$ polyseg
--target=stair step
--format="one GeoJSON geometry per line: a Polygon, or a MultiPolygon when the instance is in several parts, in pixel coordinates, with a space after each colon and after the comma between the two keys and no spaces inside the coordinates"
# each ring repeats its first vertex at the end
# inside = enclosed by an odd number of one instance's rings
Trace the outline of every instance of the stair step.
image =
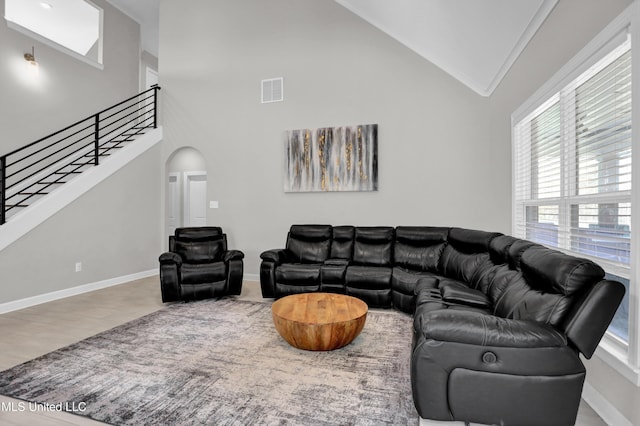
{"type": "Polygon", "coordinates": [[[52,174],[59,175],[78,174],[82,173],[82,171],[69,171],[67,172],[55,172],[52,174]]]}
{"type": "Polygon", "coordinates": [[[17,204],[13,205],[9,204],[5,206],[7,209],[12,208],[25,208],[29,206],[30,205],[21,204],[17,204]]]}

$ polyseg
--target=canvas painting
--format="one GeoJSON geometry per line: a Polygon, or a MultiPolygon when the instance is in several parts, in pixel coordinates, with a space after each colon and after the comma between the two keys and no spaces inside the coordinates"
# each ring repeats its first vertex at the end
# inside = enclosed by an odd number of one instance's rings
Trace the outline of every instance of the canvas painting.
{"type": "Polygon", "coordinates": [[[292,130],[285,132],[285,167],[284,192],[368,191],[376,191],[378,186],[377,131],[377,124],[292,130]]]}

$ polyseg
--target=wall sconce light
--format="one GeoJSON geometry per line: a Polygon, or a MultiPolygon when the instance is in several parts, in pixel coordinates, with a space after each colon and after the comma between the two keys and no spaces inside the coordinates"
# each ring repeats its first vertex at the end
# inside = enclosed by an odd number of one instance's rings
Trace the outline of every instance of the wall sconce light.
{"type": "Polygon", "coordinates": [[[37,68],[38,64],[35,58],[35,53],[33,45],[32,47],[32,52],[30,53],[25,53],[23,58],[33,66],[37,68]]]}

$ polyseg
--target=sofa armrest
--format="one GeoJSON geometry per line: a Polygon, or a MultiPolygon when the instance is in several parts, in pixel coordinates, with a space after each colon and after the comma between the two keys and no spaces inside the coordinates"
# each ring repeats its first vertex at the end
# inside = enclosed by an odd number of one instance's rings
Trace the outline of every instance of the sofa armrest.
{"type": "Polygon", "coordinates": [[[166,303],[167,302],[177,301],[181,299],[180,282],[180,271],[182,263],[182,259],[178,254],[171,252],[165,252],[159,257],[160,269],[159,274],[161,285],[161,291],[162,301],[166,303]]]}
{"type": "Polygon", "coordinates": [[[177,254],[172,252],[166,252],[162,254],[161,254],[159,258],[159,261],[161,265],[166,264],[176,264],[177,266],[181,266],[182,262],[182,261],[181,257],[177,254]]]}
{"type": "Polygon", "coordinates": [[[591,358],[614,316],[624,296],[625,288],[622,284],[616,281],[603,280],[591,288],[581,303],[576,303],[575,307],[564,327],[568,338],[584,355],[587,359],[591,358]]]}
{"type": "Polygon", "coordinates": [[[440,291],[442,298],[442,300],[448,303],[459,304],[475,307],[484,308],[491,308],[491,303],[487,295],[480,291],[481,290],[472,289],[459,282],[453,282],[449,281],[444,284],[440,283],[440,291]]]}
{"type": "Polygon", "coordinates": [[[242,251],[238,250],[229,250],[225,253],[224,258],[224,262],[228,262],[232,260],[241,260],[244,258],[244,254],[242,251]]]}
{"type": "Polygon", "coordinates": [[[475,312],[452,310],[438,310],[427,313],[422,320],[421,331],[426,339],[484,346],[519,348],[534,348],[567,346],[567,337],[551,326],[533,321],[513,320],[475,312]]]}
{"type": "Polygon", "coordinates": [[[269,261],[273,262],[279,264],[285,263],[288,257],[285,249],[273,249],[262,252],[260,256],[262,260],[269,261]]]}

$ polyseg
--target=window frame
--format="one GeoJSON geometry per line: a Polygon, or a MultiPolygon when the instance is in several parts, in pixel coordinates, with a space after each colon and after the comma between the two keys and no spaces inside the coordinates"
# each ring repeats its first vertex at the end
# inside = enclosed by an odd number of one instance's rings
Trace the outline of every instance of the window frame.
{"type": "MultiPolygon", "coordinates": [[[[517,173],[516,167],[519,161],[516,157],[517,125],[545,104],[552,106],[551,98],[555,96],[622,43],[628,31],[631,35],[632,69],[640,70],[640,31],[633,31],[634,28],[640,28],[640,5],[635,2],[629,6],[574,57],[517,109],[511,116],[512,164],[512,234],[517,235],[518,216],[524,207],[518,206],[516,177],[517,173]]],[[[610,332],[606,332],[595,354],[636,386],[640,386],[640,327],[638,323],[640,306],[640,265],[636,254],[640,252],[640,209],[635,207],[631,217],[631,260],[627,274],[630,280],[629,307],[629,337],[628,344],[610,332]]],[[[632,164],[636,164],[635,171],[632,175],[632,188],[629,198],[633,206],[640,206],[640,159],[640,125],[633,125],[632,130],[632,164]]],[[[632,123],[640,123],[640,90],[634,90],[640,87],[640,71],[632,74],[632,105],[636,106],[632,111],[632,123]]],[[[620,270],[612,263],[597,259],[592,259],[604,266],[607,272],[619,275],[620,270]]],[[[553,199],[539,199],[540,205],[551,204],[553,199]]],[[[569,197],[564,202],[570,202],[575,198],[569,197]]],[[[584,258],[590,256],[579,254],[584,258]]]]}

